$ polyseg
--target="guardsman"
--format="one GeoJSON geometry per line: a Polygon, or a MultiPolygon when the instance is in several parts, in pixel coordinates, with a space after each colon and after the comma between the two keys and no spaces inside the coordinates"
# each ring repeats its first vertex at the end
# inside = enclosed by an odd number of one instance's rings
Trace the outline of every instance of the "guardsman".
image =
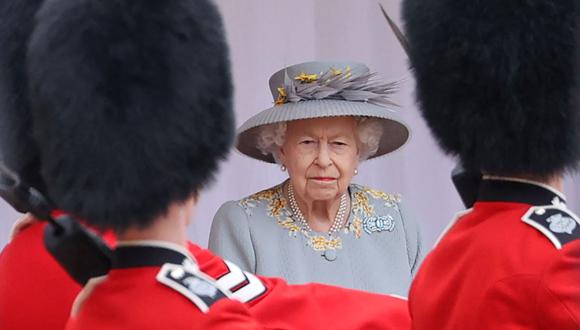
{"type": "MultiPolygon", "coordinates": [[[[219,159],[225,155],[232,133],[228,65],[219,16],[207,1],[165,1],[161,3],[86,2],[62,1],[9,0],[0,3],[0,34],[3,50],[0,54],[0,118],[3,165],[13,169],[26,183],[39,188],[61,209],[85,219],[93,227],[116,230],[118,235],[106,235],[110,244],[117,247],[112,270],[107,277],[90,281],[77,300],[69,327],[85,329],[109,327],[108,321],[121,328],[178,327],[185,323],[188,328],[259,327],[253,318],[266,328],[318,329],[328,327],[339,329],[403,329],[409,325],[405,301],[392,296],[378,295],[316,284],[289,286],[283,280],[255,276],[195,245],[185,242],[182,229],[195,202],[193,195],[178,203],[173,198],[207,181],[219,159]],[[106,289],[124,280],[130,285],[107,295],[106,289]],[[156,208],[165,210],[148,222],[156,208]],[[246,303],[231,302],[229,297],[246,303]]],[[[27,217],[18,224],[13,240],[0,254],[0,329],[63,329],[74,298],[81,289],[52,258],[41,243],[46,224],[27,217]]]]}
{"type": "Polygon", "coordinates": [[[483,176],[473,207],[457,215],[422,265],[412,285],[409,303],[413,329],[580,329],[580,225],[578,217],[567,208],[562,186],[562,175],[577,168],[580,160],[580,52],[580,3],[575,0],[539,0],[529,1],[403,0],[403,15],[420,110],[437,141],[445,152],[458,158],[467,170],[481,172],[483,176]]]}

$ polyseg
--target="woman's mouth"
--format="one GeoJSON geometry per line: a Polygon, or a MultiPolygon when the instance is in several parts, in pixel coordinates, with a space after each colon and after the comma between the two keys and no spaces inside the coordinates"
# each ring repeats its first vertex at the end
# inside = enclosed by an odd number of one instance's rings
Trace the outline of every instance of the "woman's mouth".
{"type": "Polygon", "coordinates": [[[324,182],[332,182],[336,180],[336,178],[330,177],[311,177],[311,180],[319,181],[324,182]]]}

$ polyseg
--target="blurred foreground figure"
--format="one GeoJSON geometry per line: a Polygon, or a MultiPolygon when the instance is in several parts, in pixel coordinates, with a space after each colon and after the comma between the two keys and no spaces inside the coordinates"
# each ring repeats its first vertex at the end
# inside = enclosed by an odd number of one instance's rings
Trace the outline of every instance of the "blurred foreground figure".
{"type": "Polygon", "coordinates": [[[473,208],[459,214],[424,262],[412,285],[409,304],[414,329],[580,329],[580,224],[577,216],[567,209],[562,189],[562,174],[577,168],[580,157],[580,52],[580,3],[575,0],[539,0],[527,1],[403,0],[403,13],[411,60],[417,84],[417,98],[422,113],[439,144],[445,152],[458,158],[467,169],[482,172],[483,178],[473,208]]]}
{"type": "Polygon", "coordinates": [[[233,135],[233,117],[228,57],[219,13],[209,1],[172,0],[131,2],[121,1],[45,1],[36,14],[37,22],[28,44],[27,53],[28,84],[34,137],[39,143],[42,177],[51,200],[60,208],[85,220],[88,225],[103,230],[113,230],[118,239],[110,272],[104,277],[90,280],[76,300],[67,329],[144,329],[191,328],[256,329],[261,328],[243,304],[230,298],[229,290],[201,271],[187,248],[186,228],[194,211],[198,194],[215,173],[219,161],[227,155],[233,135]]]}
{"type": "MultiPolygon", "coordinates": [[[[209,1],[180,0],[127,2],[123,1],[53,1],[13,0],[0,3],[0,61],[0,112],[2,165],[17,173],[25,184],[38,188],[63,213],[84,219],[85,224],[100,231],[113,230],[109,243],[113,246],[112,268],[106,276],[90,280],[78,296],[81,285],[73,282],[41,244],[48,224],[36,222],[23,226],[0,256],[0,329],[62,329],[71,313],[68,329],[166,329],[170,328],[205,329],[267,328],[286,329],[400,329],[409,327],[405,301],[391,296],[372,294],[315,284],[289,287],[283,280],[256,277],[188,242],[185,229],[194,210],[198,194],[206,185],[229,150],[234,132],[228,57],[219,14],[209,1]]],[[[79,251],[71,249],[69,255],[78,255],[79,251]]]]}

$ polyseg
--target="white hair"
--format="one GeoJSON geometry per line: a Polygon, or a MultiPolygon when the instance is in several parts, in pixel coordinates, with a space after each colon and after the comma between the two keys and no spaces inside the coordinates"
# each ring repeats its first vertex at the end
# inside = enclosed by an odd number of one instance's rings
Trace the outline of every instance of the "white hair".
{"type": "Polygon", "coordinates": [[[381,119],[374,118],[370,117],[356,117],[357,122],[359,145],[360,157],[360,161],[365,160],[374,155],[378,150],[380,141],[383,134],[383,127],[381,123],[381,119]]]}
{"type": "MultiPolygon", "coordinates": [[[[383,132],[383,128],[379,119],[370,117],[353,117],[357,123],[357,132],[359,152],[359,158],[362,162],[372,156],[377,152],[383,132]]],[[[277,163],[280,164],[279,151],[284,143],[287,126],[286,122],[266,125],[262,127],[258,135],[257,142],[257,148],[265,155],[271,154],[277,163]]]]}
{"type": "Polygon", "coordinates": [[[279,158],[279,152],[280,148],[284,143],[287,126],[286,121],[281,123],[276,123],[263,126],[260,131],[258,135],[257,142],[257,148],[265,155],[272,154],[273,158],[275,159],[276,163],[281,164],[281,160],[279,158]]]}

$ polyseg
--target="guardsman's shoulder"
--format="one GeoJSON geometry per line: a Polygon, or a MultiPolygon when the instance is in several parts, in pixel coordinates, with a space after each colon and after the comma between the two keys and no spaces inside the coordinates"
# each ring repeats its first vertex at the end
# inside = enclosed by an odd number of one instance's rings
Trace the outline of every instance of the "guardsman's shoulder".
{"type": "Polygon", "coordinates": [[[523,222],[531,226],[543,234],[546,238],[550,240],[557,249],[561,249],[565,245],[574,241],[580,240],[580,218],[564,205],[550,205],[548,206],[534,206],[529,208],[522,218],[523,222]]]}
{"type": "Polygon", "coordinates": [[[229,291],[221,287],[209,276],[196,269],[182,265],[167,263],[162,266],[156,277],[157,281],[163,284],[189,299],[202,313],[207,313],[213,304],[223,299],[229,299],[230,295],[229,291]]]}

